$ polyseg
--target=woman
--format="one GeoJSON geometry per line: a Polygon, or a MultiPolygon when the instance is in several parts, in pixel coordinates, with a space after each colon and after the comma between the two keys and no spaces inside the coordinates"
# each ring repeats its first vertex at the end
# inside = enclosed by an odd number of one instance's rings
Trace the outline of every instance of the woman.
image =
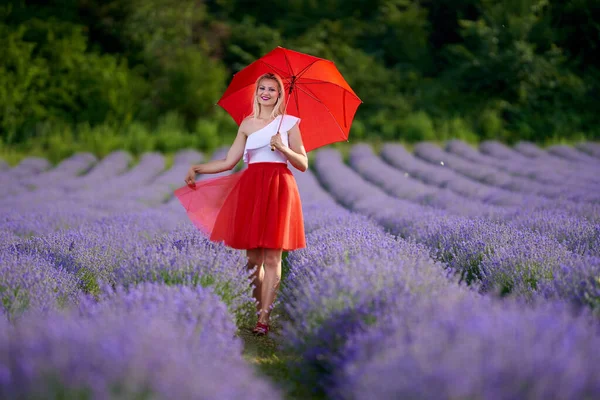
{"type": "Polygon", "coordinates": [[[266,335],[269,330],[269,315],[280,283],[282,252],[306,247],[301,203],[295,180],[288,166],[288,162],[303,173],[309,166],[299,127],[300,118],[284,114],[285,106],[284,86],[280,77],[274,74],[265,74],[257,78],[253,101],[253,114],[245,118],[240,125],[235,139],[225,159],[211,161],[190,167],[185,180],[186,184],[195,191],[190,193],[191,199],[180,198],[183,204],[194,204],[195,213],[188,214],[194,223],[214,241],[223,242],[229,247],[246,250],[249,269],[256,269],[253,275],[253,295],[257,302],[258,320],[253,332],[258,335],[266,335]],[[195,183],[195,174],[210,174],[232,169],[243,158],[249,168],[225,177],[195,183]]]}

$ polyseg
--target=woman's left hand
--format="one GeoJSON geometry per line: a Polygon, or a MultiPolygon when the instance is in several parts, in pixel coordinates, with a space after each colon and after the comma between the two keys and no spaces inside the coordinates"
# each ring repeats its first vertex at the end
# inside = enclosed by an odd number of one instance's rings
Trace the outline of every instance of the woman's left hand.
{"type": "Polygon", "coordinates": [[[278,150],[282,150],[284,146],[285,147],[282,141],[281,134],[278,132],[276,135],[272,136],[270,142],[271,148],[274,148],[278,150]]]}

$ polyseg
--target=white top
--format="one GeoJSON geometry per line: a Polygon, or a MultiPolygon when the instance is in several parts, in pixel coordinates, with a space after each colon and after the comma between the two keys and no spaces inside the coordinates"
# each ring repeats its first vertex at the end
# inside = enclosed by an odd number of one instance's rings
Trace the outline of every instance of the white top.
{"type": "Polygon", "coordinates": [[[278,127],[281,134],[282,141],[285,146],[289,146],[288,133],[295,124],[300,122],[300,118],[290,115],[281,116],[281,114],[264,127],[250,134],[247,138],[246,145],[244,150],[243,159],[248,164],[260,162],[278,162],[287,164],[288,160],[281,152],[276,149],[272,151],[270,145],[271,137],[277,134],[278,127]],[[278,126],[282,117],[281,127],[278,126]]]}

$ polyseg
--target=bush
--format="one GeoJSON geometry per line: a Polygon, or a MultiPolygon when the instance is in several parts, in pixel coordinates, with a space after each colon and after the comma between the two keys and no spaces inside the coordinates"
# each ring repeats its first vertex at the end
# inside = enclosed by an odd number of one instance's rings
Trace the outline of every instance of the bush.
{"type": "Polygon", "coordinates": [[[127,67],[127,63],[120,57],[106,54],[102,55],[88,51],[88,40],[82,26],[53,19],[46,20],[31,19],[14,29],[0,23],[0,56],[3,60],[0,70],[1,89],[0,96],[0,125],[8,143],[20,142],[37,135],[37,125],[41,123],[73,123],[86,122],[93,126],[104,122],[121,124],[132,121],[137,113],[140,100],[147,92],[147,84],[127,67]]]}
{"type": "Polygon", "coordinates": [[[418,111],[408,115],[404,120],[402,126],[402,135],[403,139],[410,142],[435,140],[437,135],[434,127],[433,122],[427,113],[423,111],[418,111]]]}
{"type": "Polygon", "coordinates": [[[458,117],[443,120],[436,125],[436,139],[443,141],[455,139],[459,139],[471,143],[477,143],[479,139],[471,127],[469,123],[462,118],[458,117]]]}

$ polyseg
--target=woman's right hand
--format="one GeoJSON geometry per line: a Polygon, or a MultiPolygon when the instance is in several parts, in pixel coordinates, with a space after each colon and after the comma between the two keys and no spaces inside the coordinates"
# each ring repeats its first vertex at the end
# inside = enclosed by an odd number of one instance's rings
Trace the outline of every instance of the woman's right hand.
{"type": "Polygon", "coordinates": [[[187,185],[191,187],[195,187],[195,183],[196,173],[193,166],[188,170],[188,173],[186,174],[185,181],[187,185]]]}

